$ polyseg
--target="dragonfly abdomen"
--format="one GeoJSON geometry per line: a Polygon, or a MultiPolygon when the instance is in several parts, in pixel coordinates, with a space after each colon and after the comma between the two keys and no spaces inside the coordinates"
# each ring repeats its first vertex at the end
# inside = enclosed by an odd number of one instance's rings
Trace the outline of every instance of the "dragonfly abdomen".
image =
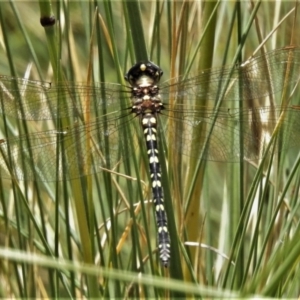
{"type": "Polygon", "coordinates": [[[157,137],[157,132],[156,128],[157,124],[157,120],[155,116],[151,113],[146,113],[142,118],[142,122],[143,130],[146,142],[147,151],[149,162],[150,174],[152,190],[153,197],[153,201],[155,205],[155,212],[157,225],[158,235],[158,243],[160,259],[162,264],[166,267],[169,265],[170,255],[170,239],[168,230],[167,225],[167,216],[164,208],[163,191],[161,180],[161,174],[159,160],[158,156],[157,137]]]}

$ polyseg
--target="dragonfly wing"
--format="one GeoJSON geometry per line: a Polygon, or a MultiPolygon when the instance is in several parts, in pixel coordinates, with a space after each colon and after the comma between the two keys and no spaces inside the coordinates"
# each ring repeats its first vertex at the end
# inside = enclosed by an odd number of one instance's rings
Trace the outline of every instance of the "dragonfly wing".
{"type": "Polygon", "coordinates": [[[89,110],[93,116],[96,111],[100,110],[105,106],[109,107],[113,105],[120,107],[120,92],[125,96],[128,92],[128,87],[117,84],[100,83],[92,85],[74,84],[70,82],[62,83],[55,85],[49,83],[5,76],[0,76],[0,98],[3,104],[0,110],[5,115],[20,119],[29,120],[56,120],[57,118],[76,117],[82,117],[83,111],[89,110]],[[89,108],[85,107],[86,103],[90,103],[89,108]]]}
{"type": "Polygon", "coordinates": [[[102,171],[102,167],[106,168],[110,168],[122,158],[130,157],[130,153],[127,149],[132,149],[132,145],[128,136],[133,134],[131,131],[136,129],[132,125],[132,116],[126,113],[121,117],[116,118],[113,114],[110,118],[100,117],[91,123],[84,125],[77,124],[71,128],[59,131],[55,130],[34,133],[6,140],[0,140],[0,158],[1,176],[8,179],[12,176],[20,180],[28,180],[53,181],[66,179],[68,180],[95,173],[102,171]],[[128,130],[128,135],[124,134],[124,130],[128,130]]]}

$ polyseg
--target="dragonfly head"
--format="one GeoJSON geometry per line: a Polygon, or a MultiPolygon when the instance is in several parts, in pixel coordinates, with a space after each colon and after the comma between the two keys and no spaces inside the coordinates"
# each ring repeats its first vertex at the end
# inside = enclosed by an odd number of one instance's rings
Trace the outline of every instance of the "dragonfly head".
{"type": "Polygon", "coordinates": [[[129,82],[132,87],[146,87],[157,84],[163,74],[163,71],[158,66],[153,63],[149,61],[142,61],[137,63],[129,70],[125,76],[125,80],[129,82]]]}

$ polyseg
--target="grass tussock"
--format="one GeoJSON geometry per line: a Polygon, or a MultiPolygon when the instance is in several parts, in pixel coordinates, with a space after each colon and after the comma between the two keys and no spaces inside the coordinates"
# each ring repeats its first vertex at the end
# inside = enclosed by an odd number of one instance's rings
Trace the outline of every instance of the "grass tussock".
{"type": "Polygon", "coordinates": [[[300,19],[296,3],[284,1],[268,2],[222,2],[122,1],[16,2],[0,2],[0,97],[1,103],[0,138],[0,266],[0,297],[97,298],[140,298],[239,297],[255,295],[270,297],[298,297],[299,211],[299,93],[298,87],[300,51],[290,45],[300,45],[298,31],[300,19]],[[129,114],[130,95],[120,91],[120,84],[125,84],[124,75],[135,62],[149,58],[164,70],[163,80],[171,79],[161,91],[166,108],[161,117],[159,143],[165,202],[172,245],[170,266],[167,270],[160,265],[157,251],[155,222],[147,158],[138,120],[129,114]],[[55,16],[56,25],[43,28],[39,23],[41,17],[55,16]],[[181,86],[172,84],[185,79],[181,86]]]}

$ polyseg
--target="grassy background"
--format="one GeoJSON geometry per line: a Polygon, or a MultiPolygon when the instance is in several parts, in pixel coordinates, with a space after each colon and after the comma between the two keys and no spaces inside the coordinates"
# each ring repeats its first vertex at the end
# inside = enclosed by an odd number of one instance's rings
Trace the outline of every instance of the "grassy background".
{"type": "MultiPolygon", "coordinates": [[[[164,152],[169,156],[163,170],[166,202],[172,245],[171,267],[167,270],[161,267],[156,252],[156,229],[152,205],[148,205],[151,195],[145,154],[137,148],[128,149],[129,156],[114,173],[105,171],[83,180],[63,180],[59,182],[25,181],[2,179],[0,189],[1,204],[0,297],[32,297],[67,298],[88,297],[118,298],[133,297],[158,298],[216,296],[221,297],[259,295],[270,297],[297,297],[299,293],[299,216],[298,201],[299,180],[297,146],[261,164],[245,162],[238,164],[199,161],[199,157],[177,156],[170,136],[166,135],[164,152]]],[[[57,21],[55,27],[43,29],[39,22],[40,15],[49,15],[50,2],[0,2],[1,17],[0,74],[53,82],[66,81],[87,83],[94,82],[123,83],[123,75],[140,58],[149,58],[164,69],[164,80],[183,74],[199,72],[203,69],[241,62],[248,58],[260,47],[259,53],[292,44],[299,45],[299,15],[294,2],[281,1],[256,3],[248,2],[203,2],[198,1],[126,2],[117,1],[99,2],[53,2],[52,10],[57,21]]],[[[37,132],[57,127],[56,121],[20,122],[10,117],[1,123],[1,138],[16,136],[24,131],[37,132]]],[[[298,105],[299,92],[293,95],[292,103],[298,105]]],[[[296,133],[291,145],[299,146],[296,133]]],[[[65,129],[73,120],[67,120],[61,126],[65,129]]],[[[276,95],[274,103],[280,104],[281,95],[276,95]]]]}

